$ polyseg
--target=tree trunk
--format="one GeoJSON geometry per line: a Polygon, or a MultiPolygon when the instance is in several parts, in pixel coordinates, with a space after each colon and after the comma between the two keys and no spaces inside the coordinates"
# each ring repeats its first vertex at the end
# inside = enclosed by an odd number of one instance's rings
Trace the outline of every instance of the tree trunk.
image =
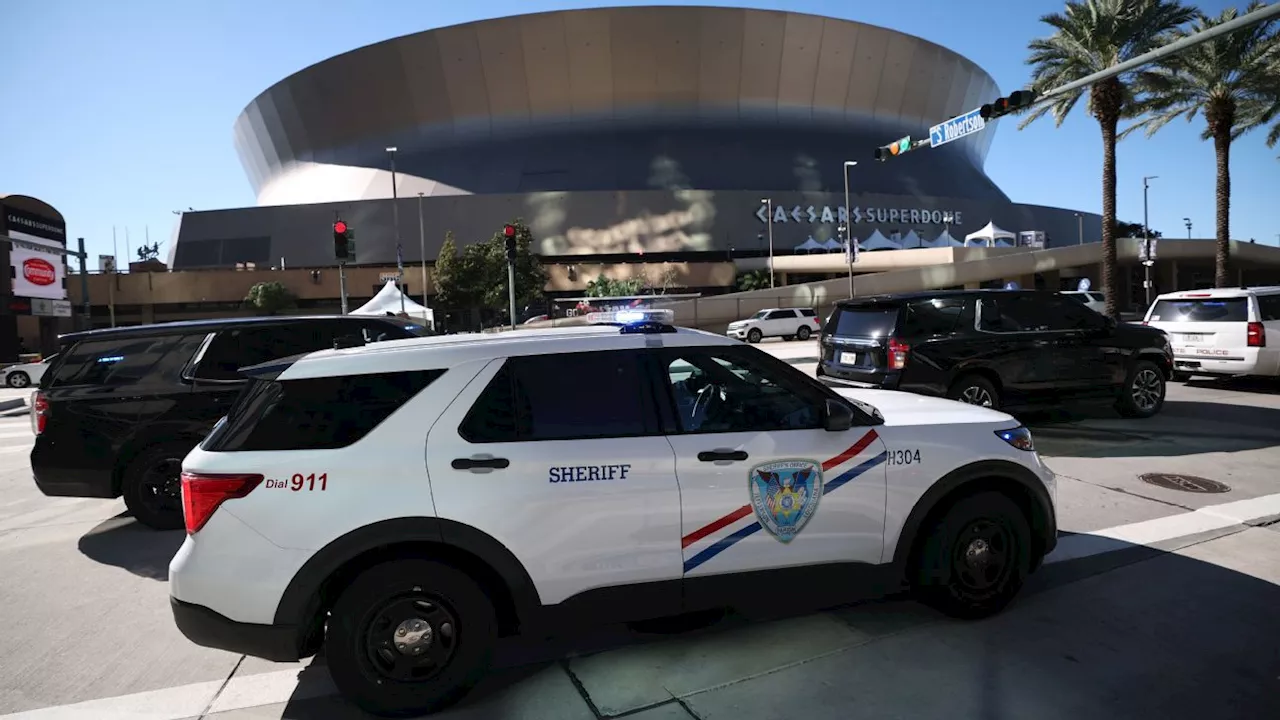
{"type": "Polygon", "coordinates": [[[1101,127],[1104,150],[1102,188],[1102,283],[1105,300],[1105,314],[1109,317],[1119,320],[1118,301],[1117,251],[1115,234],[1116,216],[1116,144],[1118,113],[1112,114],[1099,113],[1097,117],[1101,127]]]}
{"type": "Polygon", "coordinates": [[[1215,287],[1222,288],[1237,284],[1230,278],[1229,267],[1229,237],[1230,179],[1229,161],[1231,142],[1232,118],[1218,118],[1213,124],[1212,130],[1216,160],[1216,224],[1215,287]]]}

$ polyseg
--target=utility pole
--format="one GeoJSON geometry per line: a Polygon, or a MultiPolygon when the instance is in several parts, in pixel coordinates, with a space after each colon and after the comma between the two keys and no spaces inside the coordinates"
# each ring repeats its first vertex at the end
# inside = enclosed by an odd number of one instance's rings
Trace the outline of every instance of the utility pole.
{"type": "Polygon", "coordinates": [[[348,314],[348,298],[346,285],[345,268],[346,261],[339,261],[340,297],[340,311],[342,315],[348,314]]]}
{"type": "Polygon", "coordinates": [[[852,220],[849,214],[850,199],[849,194],[849,168],[857,165],[857,161],[844,161],[843,166],[845,223],[843,224],[846,247],[846,258],[848,265],[848,278],[849,298],[852,299],[854,295],[854,264],[856,260],[857,249],[851,234],[851,224],[852,220]]]}
{"type": "Polygon", "coordinates": [[[765,198],[760,201],[766,203],[768,215],[767,224],[768,228],[769,258],[768,262],[769,266],[770,284],[771,289],[775,288],[773,237],[772,227],[773,225],[773,215],[772,202],[771,198],[765,198]]]}
{"type": "Polygon", "coordinates": [[[506,224],[503,231],[507,264],[510,322],[510,327],[513,331],[516,326],[515,266],[517,251],[516,226],[510,224],[506,224]]]}
{"type": "Polygon", "coordinates": [[[84,239],[82,237],[78,239],[78,247],[80,266],[80,272],[83,312],[83,325],[82,329],[92,329],[91,312],[91,307],[89,295],[87,260],[84,239]]]}
{"type": "MultiPolygon", "coordinates": [[[[397,147],[391,146],[386,148],[386,152],[390,155],[390,165],[393,196],[392,200],[394,236],[396,246],[398,275],[397,279],[398,291],[404,284],[404,274],[401,239],[398,218],[398,192],[396,180],[396,171],[395,160],[397,147]]],[[[401,314],[405,313],[405,299],[403,291],[401,291],[401,314]]]]}
{"type": "Polygon", "coordinates": [[[1078,244],[1083,246],[1083,218],[1082,214],[1077,212],[1075,215],[1077,219],[1078,223],[1078,244]]]}
{"type": "Polygon", "coordinates": [[[1147,307],[1151,306],[1152,292],[1151,269],[1154,264],[1154,256],[1151,250],[1151,243],[1148,214],[1148,195],[1149,181],[1159,176],[1143,176],[1144,221],[1143,226],[1143,245],[1142,260],[1144,267],[1144,282],[1147,307]]]}
{"type": "Polygon", "coordinates": [[[423,211],[423,199],[424,193],[418,192],[418,209],[420,236],[421,265],[423,301],[423,306],[429,308],[428,295],[428,286],[427,255],[425,249],[425,229],[423,211]]]}
{"type": "Polygon", "coordinates": [[[110,327],[114,328],[116,325],[114,303],[114,291],[116,283],[116,267],[118,262],[117,251],[116,229],[113,225],[113,250],[112,261],[110,271],[111,276],[108,284],[109,306],[110,327]]]}

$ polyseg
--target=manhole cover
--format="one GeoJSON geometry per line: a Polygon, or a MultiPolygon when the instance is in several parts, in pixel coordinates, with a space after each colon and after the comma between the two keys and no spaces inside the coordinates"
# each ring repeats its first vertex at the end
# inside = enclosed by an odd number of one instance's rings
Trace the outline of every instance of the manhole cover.
{"type": "Polygon", "coordinates": [[[1213,494],[1230,492],[1230,487],[1220,482],[1201,477],[1188,475],[1163,473],[1147,473],[1139,476],[1142,481],[1166,489],[1197,493],[1213,494]]]}

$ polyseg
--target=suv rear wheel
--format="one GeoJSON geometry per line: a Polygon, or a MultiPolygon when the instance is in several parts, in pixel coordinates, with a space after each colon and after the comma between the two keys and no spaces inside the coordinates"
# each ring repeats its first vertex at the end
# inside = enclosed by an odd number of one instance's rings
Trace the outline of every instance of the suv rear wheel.
{"type": "Polygon", "coordinates": [[[1028,522],[1017,505],[1007,497],[995,492],[984,492],[958,500],[929,530],[917,562],[915,590],[922,601],[951,616],[968,619],[982,618],[1000,611],[1016,596],[1030,570],[1032,546],[1028,522]]]}
{"type": "Polygon", "coordinates": [[[494,607],[480,587],[466,574],[450,566],[428,560],[402,560],[378,565],[360,574],[338,599],[329,618],[325,650],[329,670],[337,687],[358,706],[368,712],[381,715],[411,715],[437,711],[457,701],[482,677],[489,665],[498,632],[494,607]]]}
{"type": "Polygon", "coordinates": [[[807,325],[799,327],[795,336],[797,340],[802,341],[806,341],[810,338],[811,334],[811,330],[807,325]]]}
{"type": "Polygon", "coordinates": [[[168,445],[149,448],[136,457],[125,470],[121,487],[123,498],[128,509],[137,521],[146,526],[158,530],[169,530],[182,529],[184,525],[180,478],[182,461],[191,448],[177,445],[168,445]]]}
{"type": "Polygon", "coordinates": [[[1000,404],[1000,399],[998,390],[992,382],[983,376],[975,374],[969,374],[957,379],[948,392],[948,398],[966,403],[999,410],[1000,404]]]}
{"type": "Polygon", "coordinates": [[[23,388],[28,387],[31,383],[30,377],[25,372],[17,371],[8,375],[7,380],[8,386],[14,388],[23,388]]]}

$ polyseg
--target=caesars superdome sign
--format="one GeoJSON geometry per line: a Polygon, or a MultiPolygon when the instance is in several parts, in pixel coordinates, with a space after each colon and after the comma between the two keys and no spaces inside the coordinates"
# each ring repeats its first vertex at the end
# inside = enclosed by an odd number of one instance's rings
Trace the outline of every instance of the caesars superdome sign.
{"type": "MultiPolygon", "coordinates": [[[[789,207],[775,204],[772,215],[772,223],[845,224],[852,216],[852,224],[873,223],[891,223],[917,225],[962,225],[961,211],[902,207],[864,207],[857,206],[847,209],[841,205],[836,207],[809,205],[796,205],[789,207]]],[[[763,224],[770,221],[768,206],[762,204],[754,214],[763,224]]]]}
{"type": "Polygon", "coordinates": [[[5,206],[3,210],[4,225],[3,231],[10,239],[9,248],[12,289],[12,296],[65,301],[65,226],[56,220],[39,216],[16,208],[5,206]]]}

